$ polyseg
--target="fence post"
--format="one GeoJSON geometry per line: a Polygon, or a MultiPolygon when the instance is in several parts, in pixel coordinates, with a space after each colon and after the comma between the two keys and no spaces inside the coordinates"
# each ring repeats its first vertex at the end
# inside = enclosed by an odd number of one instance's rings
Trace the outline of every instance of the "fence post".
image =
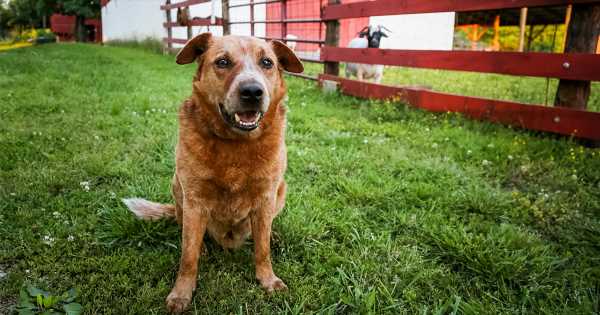
{"type": "MultiPolygon", "coordinates": [[[[250,0],[249,9],[250,7],[250,21],[253,22],[254,22],[254,0],[250,0]]],[[[250,28],[251,36],[254,36],[255,30],[254,23],[250,23],[250,28]]]]}
{"type": "MultiPolygon", "coordinates": [[[[600,4],[581,4],[572,6],[572,14],[567,31],[567,38],[564,51],[566,53],[595,53],[600,33],[600,4]]],[[[554,105],[579,109],[586,109],[590,94],[591,88],[591,81],[569,80],[560,79],[554,105]]],[[[572,66],[567,61],[562,65],[567,70],[572,66]]],[[[574,65],[577,66],[585,66],[583,65],[574,65]]]]}
{"type": "MultiPolygon", "coordinates": [[[[340,24],[338,20],[328,20],[326,23],[326,28],[325,45],[330,46],[337,47],[339,44],[340,28],[340,24]]],[[[339,62],[327,62],[327,60],[324,64],[324,73],[332,75],[339,76],[339,62]]],[[[340,4],[340,0],[328,0],[328,5],[340,4]]]]}
{"type": "MultiPolygon", "coordinates": [[[[172,37],[172,29],[171,25],[172,21],[171,11],[170,9],[166,9],[165,12],[166,12],[167,32],[167,40],[168,38],[167,47],[167,52],[171,52],[170,51],[172,48],[172,41],[171,43],[172,37]]],[[[171,3],[171,0],[166,0],[165,4],[168,5],[172,4],[171,3]]]]}
{"type": "Polygon", "coordinates": [[[230,19],[229,12],[229,0],[222,0],[222,15],[223,31],[223,35],[228,35],[230,34],[230,30],[229,17],[230,19]]]}
{"type": "Polygon", "coordinates": [[[287,5],[286,0],[281,0],[280,5],[281,34],[281,38],[284,39],[287,35],[287,5]]]}

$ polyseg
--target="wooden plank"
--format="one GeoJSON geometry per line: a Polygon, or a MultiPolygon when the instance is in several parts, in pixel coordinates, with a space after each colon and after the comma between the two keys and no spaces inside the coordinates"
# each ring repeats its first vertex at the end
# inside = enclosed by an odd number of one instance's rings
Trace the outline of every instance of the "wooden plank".
{"type": "Polygon", "coordinates": [[[549,107],[481,98],[456,95],[415,88],[384,85],[345,79],[330,75],[320,74],[319,80],[330,80],[338,82],[340,90],[346,94],[362,98],[387,99],[403,100],[413,106],[434,112],[458,112],[475,119],[490,121],[527,129],[548,132],[594,140],[600,140],[600,113],[557,107],[549,107]]]}
{"type": "Polygon", "coordinates": [[[233,21],[228,24],[273,24],[278,23],[276,24],[287,23],[317,23],[324,22],[320,19],[316,18],[313,19],[304,18],[300,19],[290,19],[268,20],[246,21],[233,21]]]}
{"type": "MultiPolygon", "coordinates": [[[[572,16],[567,32],[567,39],[565,49],[565,53],[586,53],[595,54],[596,50],[596,42],[600,34],[600,4],[590,4],[586,5],[574,5],[571,12],[572,16]]],[[[568,80],[560,80],[555,99],[555,105],[582,109],[586,109],[591,91],[591,83],[589,78],[576,78],[577,80],[571,80],[568,78],[562,78],[568,80]]]]}
{"type": "Polygon", "coordinates": [[[281,38],[271,37],[255,36],[255,37],[266,40],[276,40],[284,42],[288,41],[291,42],[310,43],[319,44],[321,44],[325,42],[322,40],[301,39],[293,39],[281,38]]]}
{"type": "Polygon", "coordinates": [[[549,6],[583,3],[598,3],[598,0],[489,0],[485,1],[479,0],[437,0],[433,1],[413,0],[377,0],[333,5],[329,5],[323,8],[322,18],[325,20],[333,20],[345,18],[352,18],[406,14],[444,12],[460,12],[490,10],[530,7],[549,6]]]}
{"type": "Polygon", "coordinates": [[[189,0],[185,1],[171,4],[167,4],[160,6],[161,10],[169,10],[178,8],[183,7],[187,7],[193,5],[209,2],[212,0],[189,0]]]}
{"type": "Polygon", "coordinates": [[[268,0],[264,1],[258,1],[251,3],[245,3],[241,4],[229,5],[229,8],[241,7],[253,5],[259,5],[264,4],[277,3],[282,1],[280,0],[268,0]]]}
{"type": "MultiPolygon", "coordinates": [[[[255,18],[254,13],[254,4],[253,6],[254,0],[250,0],[250,4],[249,8],[250,14],[250,20],[253,21],[254,21],[255,18]]],[[[254,36],[255,34],[255,24],[250,24],[250,36],[254,36]]]]}
{"type": "MultiPolygon", "coordinates": [[[[190,25],[193,26],[208,26],[219,25],[223,25],[223,22],[221,18],[216,18],[215,24],[211,24],[211,19],[209,18],[201,18],[199,19],[193,19],[190,21],[190,25]]],[[[176,22],[173,22],[169,23],[163,23],[164,28],[181,27],[186,27],[186,25],[180,25],[180,24],[176,22]]]]}
{"type": "Polygon", "coordinates": [[[223,30],[223,35],[230,35],[231,31],[230,27],[231,23],[230,21],[229,0],[221,0],[223,21],[222,20],[223,30]]]}
{"type": "MultiPolygon", "coordinates": [[[[340,22],[337,20],[330,20],[326,22],[325,46],[321,48],[321,59],[325,61],[324,68],[324,73],[327,74],[336,76],[339,75],[339,62],[335,60],[329,60],[323,57],[322,52],[326,49],[334,49],[339,46],[340,34],[340,22]]],[[[333,5],[333,6],[341,4],[341,0],[328,0],[327,4],[329,4],[322,9],[322,13],[329,6],[333,5]]]]}
{"type": "Polygon", "coordinates": [[[304,74],[300,73],[294,73],[285,71],[284,70],[285,74],[298,77],[305,79],[314,81],[318,81],[318,77],[304,74]]]}
{"type": "MultiPolygon", "coordinates": [[[[185,44],[189,41],[187,39],[183,39],[171,38],[172,39],[167,38],[163,38],[163,42],[172,44],[174,43],[181,44],[185,44]]],[[[171,48],[170,46],[169,48],[171,48]]]]}
{"type": "Polygon", "coordinates": [[[525,34],[526,28],[526,24],[528,12],[528,8],[526,6],[525,8],[521,8],[520,14],[519,31],[519,42],[518,51],[523,53],[524,49],[525,34]]]}
{"type": "MultiPolygon", "coordinates": [[[[172,28],[167,28],[167,38],[170,40],[167,42],[167,49],[172,49],[172,42],[169,41],[173,38],[172,37],[172,28]]],[[[165,11],[166,15],[166,23],[168,24],[172,24],[172,15],[171,10],[167,10],[165,11]]],[[[166,0],[166,5],[170,5],[171,1],[172,0],[166,0]]]]}
{"type": "Polygon", "coordinates": [[[322,48],[321,59],[325,61],[350,62],[436,69],[478,72],[540,77],[551,77],[565,79],[572,79],[600,81],[600,55],[592,54],[566,54],[498,52],[462,51],[409,50],[376,49],[372,48],[362,49],[331,47],[327,46],[322,48]]]}

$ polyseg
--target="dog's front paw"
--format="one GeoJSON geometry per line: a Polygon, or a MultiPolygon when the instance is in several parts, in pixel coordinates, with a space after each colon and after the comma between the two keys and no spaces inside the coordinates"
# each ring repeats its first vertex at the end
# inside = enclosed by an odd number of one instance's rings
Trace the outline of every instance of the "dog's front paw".
{"type": "Polygon", "coordinates": [[[191,301],[191,297],[189,296],[181,296],[179,295],[175,292],[171,292],[168,296],[166,300],[166,306],[169,313],[178,314],[183,312],[189,305],[191,301]]]}
{"type": "Polygon", "coordinates": [[[260,283],[264,290],[268,293],[272,293],[275,291],[284,291],[288,289],[286,285],[281,279],[274,275],[272,275],[272,276],[265,279],[259,279],[260,283]]]}

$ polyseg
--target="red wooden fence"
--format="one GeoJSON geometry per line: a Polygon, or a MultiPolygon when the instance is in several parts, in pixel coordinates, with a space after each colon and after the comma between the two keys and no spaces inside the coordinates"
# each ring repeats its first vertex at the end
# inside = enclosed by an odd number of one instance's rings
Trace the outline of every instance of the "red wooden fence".
{"type": "MultiPolygon", "coordinates": [[[[343,48],[327,45],[321,50],[321,60],[330,65],[339,62],[350,62],[422,68],[493,73],[510,75],[557,78],[567,80],[590,81],[600,81],[600,55],[589,53],[566,53],[562,54],[536,53],[410,50],[378,49],[359,49],[343,48]]],[[[383,99],[400,98],[413,106],[436,112],[460,112],[469,117],[507,124],[529,129],[549,132],[596,140],[600,140],[600,113],[591,112],[560,107],[550,107],[456,95],[412,88],[375,84],[345,79],[338,77],[336,67],[330,67],[335,70],[319,77],[319,81],[328,80],[337,82],[341,92],[357,97],[383,99]]],[[[419,13],[476,11],[528,7],[591,3],[600,3],[598,0],[488,0],[441,0],[431,1],[409,0],[398,1],[390,0],[377,0],[343,4],[332,4],[323,8],[322,19],[330,21],[360,17],[419,13]]]]}
{"type": "MultiPolygon", "coordinates": [[[[509,75],[554,78],[563,80],[600,81],[600,55],[589,53],[532,53],[377,49],[359,49],[343,48],[347,43],[340,40],[340,33],[348,32],[347,22],[357,18],[362,24],[370,16],[443,12],[460,12],[574,4],[600,3],[599,0],[439,0],[432,1],[414,0],[375,0],[371,1],[353,0],[301,0],[315,2],[321,9],[321,14],[303,12],[291,15],[288,5],[296,0],[250,0],[246,3],[237,3],[230,5],[228,0],[223,0],[223,19],[218,19],[216,24],[210,24],[210,19],[195,19],[188,24],[188,38],[191,38],[191,26],[222,25],[226,35],[231,24],[249,24],[254,37],[254,24],[267,24],[267,34],[263,39],[273,39],[307,45],[321,46],[319,59],[305,58],[303,60],[325,63],[325,73],[318,77],[319,81],[328,80],[337,82],[341,92],[357,97],[383,99],[401,99],[416,107],[435,112],[459,112],[473,118],[517,126],[522,128],[555,133],[596,140],[600,140],[600,113],[591,112],[560,107],[550,107],[443,93],[422,89],[375,84],[337,77],[338,62],[349,62],[459,71],[468,71],[509,75]],[[250,20],[229,20],[229,8],[250,7],[250,20]],[[295,39],[284,38],[292,27],[298,33],[305,29],[312,29],[318,25],[314,34],[295,39]],[[254,5],[267,4],[267,18],[259,21],[254,18],[254,5]]],[[[210,0],[190,0],[174,3],[167,3],[160,8],[166,11],[168,36],[164,40],[171,49],[173,43],[184,44],[188,40],[172,38],[172,28],[182,26],[171,20],[171,10],[206,2],[210,0]]],[[[302,74],[303,78],[316,79],[302,74]]]]}

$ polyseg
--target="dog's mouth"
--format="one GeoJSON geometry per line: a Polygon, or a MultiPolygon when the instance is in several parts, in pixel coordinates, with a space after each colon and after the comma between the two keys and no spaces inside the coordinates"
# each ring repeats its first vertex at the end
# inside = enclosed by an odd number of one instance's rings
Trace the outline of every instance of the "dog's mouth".
{"type": "Polygon", "coordinates": [[[219,107],[222,116],[227,123],[236,128],[245,131],[251,131],[258,128],[260,122],[263,117],[263,113],[259,111],[242,111],[234,112],[233,115],[224,110],[222,103],[219,107]]]}

